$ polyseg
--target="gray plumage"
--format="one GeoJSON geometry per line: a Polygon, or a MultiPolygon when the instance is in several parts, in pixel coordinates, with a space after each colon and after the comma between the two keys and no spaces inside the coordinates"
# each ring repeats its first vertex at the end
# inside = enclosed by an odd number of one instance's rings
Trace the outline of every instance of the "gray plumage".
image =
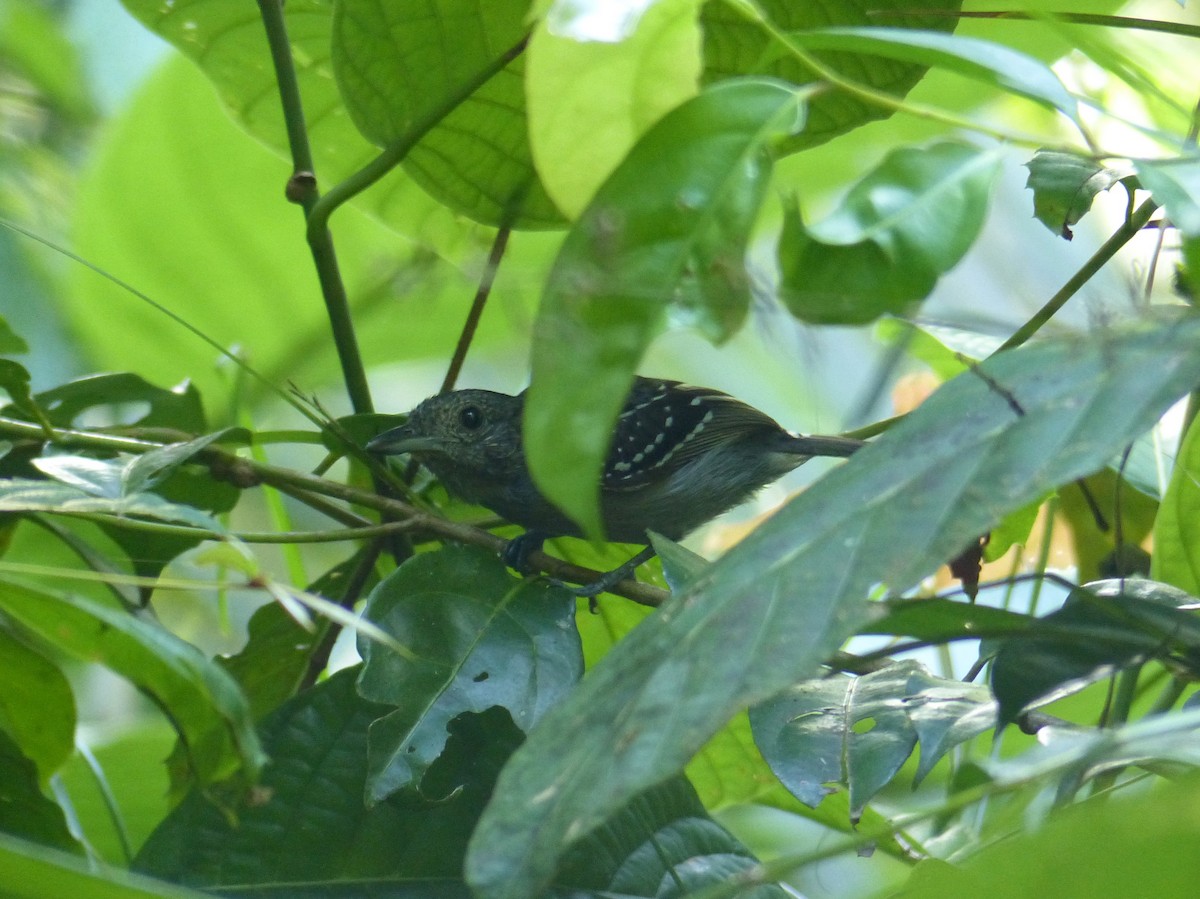
{"type": "MultiPolygon", "coordinates": [[[[619,542],[645,543],[648,529],[676,540],[746,500],[762,488],[816,455],[848,456],[862,445],[861,441],[836,437],[807,437],[791,434],[764,413],[719,391],[639,377],[634,383],[616,425],[601,481],[601,511],[607,539],[619,542]]],[[[538,492],[526,467],[520,428],[525,394],[515,396],[475,389],[456,391],[426,399],[411,412],[406,423],[374,438],[366,449],[383,454],[409,453],[432,472],[453,496],[487,507],[509,521],[528,528],[532,541],[559,535],[581,535],[577,526],[538,492]]]]}

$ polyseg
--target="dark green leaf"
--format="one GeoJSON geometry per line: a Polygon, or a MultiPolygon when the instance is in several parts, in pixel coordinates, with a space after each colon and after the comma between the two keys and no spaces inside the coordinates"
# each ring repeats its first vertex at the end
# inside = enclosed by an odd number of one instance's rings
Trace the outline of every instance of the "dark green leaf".
{"type": "Polygon", "coordinates": [[[806,321],[829,324],[863,324],[888,312],[901,313],[930,293],[940,276],[954,266],[972,245],[983,224],[990,189],[1002,157],[997,150],[984,151],[958,142],[942,142],[927,147],[897,149],[852,188],[840,208],[816,226],[806,227],[796,206],[787,210],[778,250],[781,269],[781,296],[793,314],[806,321]]]}
{"type": "Polygon", "coordinates": [[[791,37],[807,49],[842,51],[870,56],[875,55],[915,64],[924,68],[936,66],[1028,98],[1058,110],[1073,120],[1078,120],[1078,104],[1048,65],[1001,44],[975,38],[907,28],[861,27],[857,28],[827,28],[793,33],[791,37]]]}
{"type": "Polygon", "coordinates": [[[776,774],[801,801],[814,807],[831,791],[827,784],[842,784],[849,789],[851,815],[856,819],[873,796],[893,778],[920,740],[922,756],[917,778],[922,779],[947,750],[991,728],[995,722],[995,706],[986,687],[933,677],[916,661],[903,661],[861,677],[843,677],[803,681],[750,710],[750,718],[756,741],[776,774]]]}
{"type": "Polygon", "coordinates": [[[872,612],[876,617],[860,629],[859,633],[905,636],[932,643],[942,643],[957,639],[1018,635],[1030,629],[1033,619],[1015,612],[982,605],[939,598],[895,600],[871,606],[872,612]]]}
{"type": "Polygon", "coordinates": [[[173,429],[192,434],[201,434],[207,429],[200,394],[191,383],[185,382],[172,389],[164,389],[151,384],[136,374],[126,372],[85,377],[39,393],[34,397],[51,423],[61,427],[104,424],[120,424],[173,429]]]}
{"type": "Polygon", "coordinates": [[[715,86],[669,113],[647,132],[604,185],[569,233],[550,274],[535,328],[532,362],[533,375],[524,418],[526,448],[533,473],[543,491],[593,535],[599,535],[598,478],[614,422],[643,351],[671,315],[696,323],[713,340],[725,339],[742,324],[751,294],[744,259],[748,236],[770,179],[772,143],[801,126],[803,98],[784,86],[763,80],[741,80],[715,86]]]}
{"type": "Polygon", "coordinates": [[[364,135],[382,148],[420,139],[402,163],[411,176],[435,197],[458,211],[486,224],[525,227],[558,227],[564,222],[536,177],[529,146],[523,83],[524,59],[511,56],[520,51],[528,33],[529,0],[432,0],[401,4],[377,0],[343,0],[334,7],[332,64],[347,110],[364,135]]]}
{"type": "Polygon", "coordinates": [[[1111,168],[1101,165],[1089,158],[1059,151],[1039,150],[1027,164],[1029,175],[1026,186],[1034,192],[1034,216],[1048,228],[1068,240],[1073,238],[1072,228],[1090,209],[1096,196],[1132,174],[1132,169],[1111,168]]]}
{"type": "Polygon", "coordinates": [[[42,592],[9,582],[0,593],[0,608],[13,620],[58,649],[78,657],[100,663],[134,683],[164,711],[185,742],[193,776],[204,785],[227,777],[241,770],[253,780],[264,760],[243,695],[229,676],[193,646],[153,624],[82,597],[42,592]]]}
{"type": "Polygon", "coordinates": [[[76,720],[74,695],[64,674],[54,663],[4,630],[0,630],[0,671],[5,672],[0,679],[0,730],[7,731],[23,754],[33,761],[43,782],[63,765],[73,752],[76,720]]]}
{"type": "Polygon", "coordinates": [[[137,860],[137,868],[182,883],[201,886],[263,884],[293,895],[285,886],[370,881],[378,888],[428,878],[459,880],[464,847],[499,767],[522,737],[501,709],[453,723],[446,751],[427,774],[445,789],[460,788],[443,802],[428,803],[406,790],[368,808],[364,807],[368,727],[389,708],[361,699],[353,686],[359,670],[349,668],[287,702],[262,722],[262,744],[273,760],[264,772],[260,799],[242,804],[234,824],[200,792],[191,793],[150,837],[137,860]]]}
{"type": "Polygon", "coordinates": [[[902,421],[789,503],[615,647],[563,703],[551,710],[507,766],[477,831],[468,861],[468,878],[487,899],[527,896],[553,872],[571,832],[586,832],[643,789],[670,776],[735,713],[812,674],[867,617],[873,585],[903,592],[1012,510],[1060,484],[1100,467],[1200,380],[1200,320],[1185,316],[1082,339],[1039,342],[997,356],[946,384],[902,421]],[[556,801],[538,801],[550,789],[556,801]]]}
{"type": "Polygon", "coordinates": [[[574,626],[576,599],[565,590],[511,576],[494,554],[475,547],[448,547],[436,552],[422,553],[407,561],[372,592],[364,614],[414,653],[409,658],[366,640],[360,640],[360,652],[365,660],[358,691],[366,699],[393,707],[371,727],[367,802],[376,803],[404,787],[415,786],[432,799],[438,797],[421,782],[429,765],[442,753],[447,737],[447,722],[464,712],[482,712],[496,705],[506,709],[519,729],[526,731],[582,676],[583,662],[579,638],[574,626]]]}
{"type": "MultiPolygon", "coordinates": [[[[705,3],[700,14],[705,36],[704,57],[705,67],[704,78],[708,82],[752,73],[773,76],[797,84],[812,83],[816,78],[804,63],[776,47],[773,36],[728,3],[705,3]]],[[[920,7],[934,14],[916,14],[907,0],[837,0],[833,2],[796,3],[789,0],[766,0],[757,4],[777,27],[787,32],[837,25],[875,25],[885,22],[925,29],[953,30],[957,22],[953,15],[936,15],[939,11],[953,13],[961,7],[961,0],[936,0],[920,7]],[[890,11],[900,12],[902,18],[888,17],[890,11]]],[[[890,115],[890,111],[834,90],[812,99],[808,126],[785,142],[788,153],[821,143],[861,125],[890,115]]],[[[870,54],[819,51],[815,54],[826,64],[858,82],[901,98],[926,74],[927,66],[885,59],[870,54]]]]}
{"type": "Polygon", "coordinates": [[[238,654],[216,660],[238,683],[249,701],[252,716],[257,720],[294,694],[307,668],[317,636],[303,627],[281,604],[272,602],[257,609],[248,621],[248,642],[238,654]]]}
{"type": "MultiPolygon", "coordinates": [[[[0,832],[31,840],[43,845],[77,850],[78,845],[69,832],[62,809],[43,794],[40,788],[37,766],[25,756],[7,733],[0,729],[0,832]]],[[[5,877],[0,883],[5,883],[6,893],[9,881],[5,877]]],[[[0,862],[0,875],[4,867],[0,862]]]]}
{"type": "Polygon", "coordinates": [[[1069,694],[1120,669],[1175,650],[1183,653],[1182,663],[1194,671],[1200,668],[1200,620],[1191,612],[1180,610],[1160,591],[1143,591],[1142,595],[1102,596],[1081,589],[1060,609],[1038,620],[1028,634],[1002,642],[991,666],[991,685],[1000,705],[999,724],[1013,723],[1027,707],[1069,694]]]}
{"type": "MultiPolygon", "coordinates": [[[[686,778],[677,777],[639,796],[596,831],[586,837],[568,853],[554,881],[559,886],[622,896],[676,896],[718,883],[757,864],[751,853],[708,815],[686,778]]],[[[754,899],[781,899],[788,894],[778,887],[766,886],[745,894],[754,899]]]]}

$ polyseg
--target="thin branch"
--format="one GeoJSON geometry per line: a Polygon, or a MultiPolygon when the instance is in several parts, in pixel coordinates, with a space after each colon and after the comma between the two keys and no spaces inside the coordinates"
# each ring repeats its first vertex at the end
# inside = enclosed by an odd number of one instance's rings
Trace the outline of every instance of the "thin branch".
{"type": "Polygon", "coordinates": [[[361,414],[373,411],[373,405],[349,309],[348,298],[340,272],[332,236],[324,225],[318,228],[310,226],[319,197],[313,162],[283,9],[283,0],[258,0],[278,85],[293,163],[293,175],[288,183],[287,196],[290,201],[300,203],[308,225],[306,231],[338,354],[344,380],[354,411],[361,414]]]}
{"type": "MultiPolygon", "coordinates": [[[[508,545],[507,540],[468,524],[450,521],[434,514],[420,510],[406,502],[315,476],[242,458],[216,446],[209,446],[196,455],[192,461],[208,465],[213,475],[243,489],[266,484],[289,493],[302,501],[309,495],[331,498],[391,516],[411,533],[431,536],[477,546],[499,553],[508,545]]],[[[54,429],[54,443],[63,446],[96,449],[112,452],[144,453],[161,448],[163,444],[130,438],[66,429],[54,429]]],[[[604,572],[572,564],[540,552],[530,553],[529,563],[539,570],[559,580],[579,584],[595,583],[604,572]]],[[[668,591],[627,578],[606,591],[648,606],[660,606],[669,596],[668,591]]],[[[40,426],[19,420],[0,417],[0,434],[17,440],[42,442],[46,437],[40,426]]]]}
{"type": "Polygon", "coordinates": [[[1024,344],[1064,306],[1066,302],[1124,247],[1150,220],[1159,207],[1152,199],[1146,199],[1129,217],[1075,273],[1052,298],[995,351],[1002,352],[1024,344]]]}
{"type": "Polygon", "coordinates": [[[462,330],[449,367],[439,392],[446,393],[453,389],[459,375],[468,350],[473,339],[490,293],[502,258],[506,249],[511,230],[506,224],[498,230],[489,253],[475,296],[462,330]]]}

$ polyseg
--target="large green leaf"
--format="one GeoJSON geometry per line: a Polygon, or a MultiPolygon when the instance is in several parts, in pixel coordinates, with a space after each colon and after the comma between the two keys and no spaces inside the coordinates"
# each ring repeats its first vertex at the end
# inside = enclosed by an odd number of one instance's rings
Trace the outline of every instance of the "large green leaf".
{"type": "Polygon", "coordinates": [[[541,489],[592,535],[600,535],[597,484],[610,433],[642,353],[669,317],[694,323],[712,339],[723,340],[742,324],[749,305],[750,285],[744,258],[750,231],[770,181],[772,144],[802,125],[803,97],[776,82],[751,79],[716,85],[672,111],[647,132],[599,191],[568,235],[551,271],[535,328],[532,358],[533,376],[524,414],[525,442],[531,470],[541,489]]]}
{"type": "MultiPolygon", "coordinates": [[[[709,2],[703,8],[701,21],[705,32],[704,77],[707,82],[748,74],[770,75],[798,84],[812,83],[817,78],[805,65],[778,46],[764,28],[729,3],[709,2]]],[[[917,29],[953,30],[957,20],[951,15],[936,15],[938,11],[954,13],[961,7],[961,0],[936,0],[921,6],[932,14],[915,14],[907,0],[818,0],[801,4],[785,0],[761,0],[757,5],[778,28],[788,32],[839,25],[862,26],[889,23],[888,11],[902,12],[900,24],[917,29]]],[[[807,128],[785,141],[788,152],[816,145],[868,122],[888,116],[891,111],[840,92],[830,92],[812,99],[807,128]]],[[[817,57],[846,77],[901,98],[926,74],[927,66],[887,59],[868,54],[818,50],[817,57]]]]}
{"type": "Polygon", "coordinates": [[[998,150],[982,150],[957,142],[941,142],[926,147],[896,149],[852,188],[840,207],[822,222],[806,228],[795,205],[787,210],[778,249],[782,298],[794,315],[806,321],[828,324],[862,324],[889,312],[899,314],[931,293],[939,277],[955,265],[975,241],[983,225],[990,189],[1003,157],[998,150]]]}
{"type": "Polygon", "coordinates": [[[1133,896],[1152,896],[1158,899],[1191,899],[1200,876],[1200,856],[1182,849],[1200,840],[1200,825],[1193,811],[1200,796],[1194,780],[1112,801],[1083,803],[1034,830],[1029,829],[988,846],[962,866],[941,865],[923,870],[920,866],[901,894],[906,899],[960,899],[965,896],[986,896],[990,899],[1026,899],[1033,896],[1053,896],[1059,899],[1106,899],[1133,896]]]}
{"type": "Polygon", "coordinates": [[[389,709],[363,699],[354,691],[358,668],[344,670],[286,703],[262,722],[263,745],[274,761],[264,770],[262,795],[239,808],[235,824],[199,791],[189,795],[151,836],[138,857],[136,868],[189,885],[214,887],[239,884],[273,886],[283,895],[293,895],[306,884],[325,882],[346,888],[374,881],[377,887],[413,880],[459,877],[463,847],[499,768],[521,736],[501,710],[489,716],[487,725],[456,724],[446,755],[430,773],[445,795],[455,793],[441,802],[428,802],[406,790],[368,808],[363,804],[369,725],[389,709]]]}
{"type": "Polygon", "coordinates": [[[1013,723],[1024,709],[1073,692],[1124,667],[1139,664],[1150,658],[1173,656],[1179,669],[1194,672],[1200,669],[1200,618],[1176,606],[1194,602],[1194,596],[1141,580],[1133,581],[1128,589],[1106,590],[1110,595],[1096,595],[1090,587],[1077,593],[1060,609],[1036,621],[1027,633],[1001,642],[991,666],[991,685],[999,703],[999,724],[1013,723]]]}
{"type": "Polygon", "coordinates": [[[619,41],[575,39],[558,22],[538,22],[527,53],[526,89],[531,149],[542,181],[560,209],[571,218],[578,217],[601,184],[645,131],[667,112],[697,92],[700,66],[700,32],[697,16],[698,0],[660,0],[647,9],[632,33],[619,41]]]}
{"type": "Polygon", "coordinates": [[[750,719],[758,745],[782,782],[807,805],[817,806],[831,790],[830,783],[848,787],[851,816],[857,819],[868,801],[893,778],[920,742],[921,758],[918,780],[952,747],[992,728],[997,710],[986,687],[934,677],[918,662],[906,660],[863,676],[807,680],[793,686],[751,709],[750,719]]]}
{"type": "Polygon", "coordinates": [[[254,779],[265,760],[243,695],[229,676],[192,645],[149,622],[81,597],[36,590],[9,582],[0,593],[0,609],[13,620],[59,650],[104,665],[134,683],[163,710],[184,741],[193,776],[203,785],[225,778],[241,769],[249,779],[254,779]]]}
{"type": "Polygon", "coordinates": [[[865,27],[861,28],[833,28],[796,32],[790,36],[807,49],[842,51],[879,56],[916,64],[923,67],[941,66],[965,76],[1031,99],[1058,110],[1074,120],[1078,120],[1078,104],[1049,66],[1025,54],[990,41],[906,28],[865,27]]]}
{"type": "Polygon", "coordinates": [[[524,59],[519,56],[505,64],[527,36],[528,0],[418,0],[401,4],[382,0],[340,0],[335,7],[333,30],[333,66],[348,112],[365,136],[384,148],[421,138],[404,159],[404,167],[427,191],[454,209],[486,224],[522,227],[556,227],[563,221],[542,187],[533,166],[525,112],[524,59]]]}
{"type": "Polygon", "coordinates": [[[394,707],[371,726],[367,801],[374,804],[406,786],[420,787],[426,771],[445,748],[448,722],[464,712],[482,712],[497,706],[506,709],[519,729],[526,732],[583,674],[583,658],[578,634],[574,628],[575,598],[567,591],[539,582],[513,578],[494,554],[475,547],[448,547],[436,552],[419,554],[400,567],[371,593],[364,615],[413,652],[409,658],[362,638],[359,649],[365,661],[358,688],[363,698],[394,707]]]}
{"type": "Polygon", "coordinates": [[[734,713],[810,675],[867,617],[870,588],[882,583],[899,592],[909,587],[1005,516],[1055,486],[1100,467],[1130,439],[1152,426],[1169,406],[1200,379],[1200,320],[1187,316],[1107,334],[1040,343],[999,355],[948,383],[904,420],[791,502],[622,641],[590,672],[570,698],[548,713],[507,767],[477,831],[468,860],[468,878],[487,899],[528,895],[550,875],[571,838],[589,831],[633,795],[675,773],[734,713]]]}
{"type": "Polygon", "coordinates": [[[76,715],[74,696],[69,683],[59,667],[44,656],[6,631],[0,629],[0,669],[4,674],[0,681],[0,731],[7,731],[22,753],[36,764],[38,773],[43,782],[63,765],[73,752],[76,715]]]}

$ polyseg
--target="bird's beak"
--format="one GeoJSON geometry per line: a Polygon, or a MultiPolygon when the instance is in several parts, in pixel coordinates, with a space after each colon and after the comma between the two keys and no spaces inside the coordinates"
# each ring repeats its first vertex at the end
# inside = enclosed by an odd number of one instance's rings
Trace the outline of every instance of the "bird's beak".
{"type": "Polygon", "coordinates": [[[440,442],[436,438],[424,435],[413,434],[406,423],[387,431],[375,437],[365,445],[368,452],[386,455],[393,455],[417,452],[437,452],[442,448],[440,442]]]}

